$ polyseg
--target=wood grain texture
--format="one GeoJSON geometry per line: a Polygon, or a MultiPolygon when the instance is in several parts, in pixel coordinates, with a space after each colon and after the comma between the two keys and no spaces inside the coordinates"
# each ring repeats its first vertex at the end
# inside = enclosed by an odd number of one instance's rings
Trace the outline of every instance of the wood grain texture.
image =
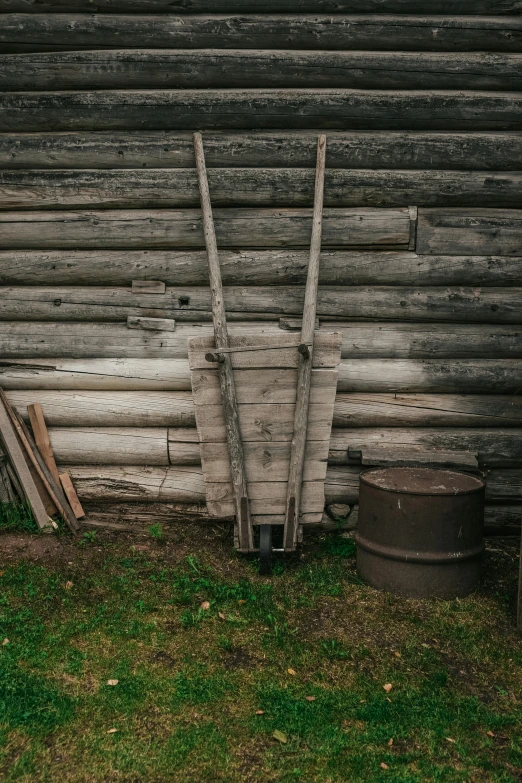
{"type": "Polygon", "coordinates": [[[491,130],[522,130],[522,95],[516,92],[458,91],[404,91],[296,88],[281,90],[164,90],[37,92],[6,92],[0,94],[0,132],[24,131],[123,130],[189,130],[199,127],[215,129],[283,128],[348,129],[491,130]]]}
{"type": "Polygon", "coordinates": [[[56,464],[42,407],[39,402],[28,405],[27,412],[36,445],[46,465],[56,482],[60,485],[60,476],[56,464]]]}
{"type": "MultiPolygon", "coordinates": [[[[288,482],[290,451],[290,440],[286,442],[272,442],[262,443],[249,441],[244,443],[244,447],[246,474],[250,481],[288,482]]],[[[206,481],[212,483],[231,482],[230,465],[225,442],[216,443],[202,443],[200,448],[202,467],[206,481]]],[[[324,481],[326,475],[328,452],[328,442],[309,440],[306,445],[306,458],[304,468],[304,481],[324,481]]]]}
{"type": "MultiPolygon", "coordinates": [[[[193,337],[212,334],[209,322],[178,322],[175,332],[153,332],[128,329],[126,325],[115,323],[0,321],[0,337],[3,359],[27,358],[46,363],[47,357],[76,359],[85,358],[152,358],[187,359],[187,340],[193,337]]],[[[338,332],[342,337],[341,354],[343,358],[423,358],[522,358],[521,330],[517,325],[449,323],[438,322],[436,328],[428,323],[404,322],[344,322],[323,320],[321,330],[338,332]]],[[[230,324],[230,333],[239,339],[245,335],[253,333],[268,337],[282,333],[276,321],[235,321],[230,324]]]]}
{"type": "MultiPolygon", "coordinates": [[[[7,210],[61,209],[74,208],[140,209],[189,208],[197,206],[199,197],[196,175],[193,169],[102,170],[16,170],[0,170],[0,208],[7,210]]],[[[331,169],[326,174],[325,206],[330,207],[401,207],[407,204],[430,206],[517,207],[522,201],[522,176],[521,172],[411,170],[331,169]]],[[[313,202],[314,169],[245,168],[209,169],[209,179],[213,204],[217,207],[307,207],[313,202]]]]}
{"type": "MultiPolygon", "coordinates": [[[[340,364],[338,392],[372,392],[385,393],[397,391],[415,393],[516,394],[522,385],[522,370],[520,359],[355,359],[340,364]]],[[[167,362],[163,359],[63,359],[50,357],[36,361],[32,359],[7,360],[0,363],[0,383],[6,389],[52,389],[122,391],[169,391],[189,391],[191,387],[188,360],[174,359],[167,362]]],[[[239,401],[249,401],[251,392],[258,395],[260,391],[275,402],[292,402],[295,398],[295,370],[264,370],[262,377],[255,371],[244,370],[238,380],[239,401]]],[[[199,379],[193,391],[212,402],[216,399],[211,375],[212,371],[199,371],[199,379]]]]}
{"type": "Polygon", "coordinates": [[[522,89],[522,59],[520,54],[477,52],[390,52],[344,51],[329,52],[269,50],[214,49],[184,50],[120,48],[112,51],[83,51],[0,55],[0,89],[5,91],[122,89],[299,88],[310,87],[364,89],[439,89],[515,91],[522,89]]]}
{"type": "Polygon", "coordinates": [[[437,254],[460,255],[467,252],[471,255],[484,254],[519,255],[522,247],[522,210],[448,209],[439,209],[419,209],[417,235],[417,252],[424,254],[437,254]]]}
{"type": "MultiPolygon", "coordinates": [[[[333,423],[336,428],[370,427],[458,427],[522,427],[522,395],[440,394],[403,394],[341,393],[335,396],[333,423]]],[[[195,408],[191,392],[154,392],[110,391],[106,392],[41,389],[29,390],[15,389],[7,393],[8,401],[27,419],[26,406],[39,400],[50,427],[195,427],[195,408]]],[[[288,406],[292,403],[275,403],[273,407],[288,406]]]]}
{"type": "MultiPolygon", "coordinates": [[[[320,318],[461,322],[520,324],[522,320],[522,288],[418,287],[322,287],[318,291],[317,314],[320,318]]],[[[126,321],[129,316],[151,317],[190,321],[210,321],[212,317],[210,288],[168,288],[165,295],[149,295],[135,294],[128,288],[76,287],[2,287],[0,291],[0,320],[47,321],[126,321]]],[[[282,315],[300,315],[303,307],[304,287],[230,287],[223,289],[228,320],[273,320],[282,315]]],[[[280,341],[292,343],[291,337],[282,331],[280,341]]]]}
{"type": "MultiPolygon", "coordinates": [[[[205,246],[200,210],[120,210],[82,211],[25,212],[0,212],[0,245],[1,249],[94,248],[108,249],[113,248],[201,248],[205,246]]],[[[267,247],[308,246],[311,232],[311,209],[215,209],[214,216],[218,247],[267,247]]],[[[326,209],[324,217],[324,244],[340,247],[370,246],[383,248],[394,247],[406,248],[409,240],[410,222],[408,208],[380,209],[360,208],[356,209],[326,209]]]]}
{"type": "MultiPolygon", "coordinates": [[[[522,21],[516,16],[469,17],[449,15],[443,16],[373,15],[365,8],[355,16],[339,13],[322,14],[316,9],[308,16],[278,12],[269,16],[246,13],[244,4],[238,15],[219,15],[213,10],[209,16],[201,14],[177,16],[172,14],[162,17],[151,15],[119,16],[115,14],[87,15],[64,14],[27,16],[14,14],[5,16],[0,31],[0,46],[4,52],[44,51],[48,49],[94,49],[130,47],[135,48],[224,48],[302,50],[346,50],[505,51],[516,52],[522,49],[522,21]]],[[[430,8],[429,15],[438,13],[430,8]]]]}
{"type": "MultiPolygon", "coordinates": [[[[185,466],[163,468],[157,467],[103,465],[97,466],[85,466],[67,466],[82,501],[87,503],[98,502],[106,503],[129,502],[151,503],[158,502],[178,502],[188,505],[205,503],[205,491],[201,468],[185,466]]],[[[492,516],[499,513],[498,501],[506,503],[506,514],[513,514],[512,502],[521,500],[521,488],[522,470],[496,469],[486,473],[486,500],[498,511],[489,511],[492,516]]],[[[328,466],[325,487],[325,499],[327,503],[342,503],[356,504],[358,497],[360,466],[328,466]]]]}
{"type": "Polygon", "coordinates": [[[56,461],[61,467],[67,463],[89,464],[150,465],[169,465],[167,428],[138,428],[134,427],[122,428],[113,427],[105,428],[96,428],[61,427],[49,429],[49,434],[56,461]]]}
{"type": "MultiPolygon", "coordinates": [[[[154,277],[164,280],[167,285],[208,285],[208,266],[204,251],[134,250],[20,250],[0,251],[0,285],[73,285],[117,286],[128,285],[133,280],[154,277]]],[[[522,256],[419,255],[413,252],[333,250],[322,249],[319,282],[323,285],[453,285],[522,286],[522,256]]],[[[303,284],[306,278],[307,251],[292,248],[259,250],[246,248],[220,251],[220,265],[224,285],[270,285],[303,284]]]]}
{"type": "MultiPolygon", "coordinates": [[[[252,13],[326,13],[330,14],[345,13],[378,13],[443,14],[478,15],[483,14],[496,15],[521,13],[522,7],[519,0],[301,0],[249,0],[248,10],[252,13]]],[[[179,14],[204,13],[244,13],[245,7],[243,0],[112,0],[99,0],[94,4],[87,0],[17,0],[1,0],[0,13],[11,13],[16,12],[40,14],[62,12],[104,12],[162,14],[175,12],[179,14]]]]}
{"type": "MultiPolygon", "coordinates": [[[[431,132],[407,131],[329,131],[328,136],[328,168],[385,169],[492,171],[520,169],[522,158],[522,132],[431,132]]],[[[85,132],[0,133],[0,169],[82,169],[194,168],[192,137],[189,132],[177,131],[149,132],[141,131],[113,132],[93,131],[85,132]]],[[[263,167],[308,168],[314,166],[316,133],[312,131],[248,131],[242,133],[205,131],[204,137],[206,158],[209,168],[263,167]]]]}

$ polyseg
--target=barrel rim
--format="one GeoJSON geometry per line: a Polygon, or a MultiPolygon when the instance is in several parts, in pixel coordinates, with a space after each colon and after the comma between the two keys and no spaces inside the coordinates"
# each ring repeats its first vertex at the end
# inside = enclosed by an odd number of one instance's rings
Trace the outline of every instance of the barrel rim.
{"type": "MultiPolygon", "coordinates": [[[[365,478],[367,474],[379,471],[394,469],[402,469],[399,465],[393,468],[379,467],[372,467],[361,472],[359,478],[361,483],[373,489],[388,493],[421,497],[458,497],[480,493],[484,492],[486,485],[484,479],[475,475],[461,471],[446,469],[440,469],[442,470],[464,476],[473,478],[481,484],[474,488],[460,491],[436,492],[438,493],[430,492],[412,491],[399,489],[380,487],[365,478]]],[[[419,470],[438,470],[434,468],[424,468],[420,467],[419,470]]],[[[412,468],[403,468],[407,470],[412,468]]]]}

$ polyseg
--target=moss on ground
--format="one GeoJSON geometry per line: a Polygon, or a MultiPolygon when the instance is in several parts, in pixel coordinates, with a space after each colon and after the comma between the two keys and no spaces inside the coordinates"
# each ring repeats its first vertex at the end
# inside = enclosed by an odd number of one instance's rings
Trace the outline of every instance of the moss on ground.
{"type": "Polygon", "coordinates": [[[3,557],[0,578],[0,775],[4,781],[122,782],[163,782],[316,781],[322,783],[382,781],[417,783],[427,781],[512,783],[522,780],[522,644],[512,625],[517,573],[516,542],[494,542],[488,555],[483,587],[470,598],[450,602],[406,600],[375,591],[361,583],[356,574],[353,541],[339,536],[309,538],[301,554],[278,563],[273,577],[258,577],[255,561],[233,554],[228,531],[208,528],[204,533],[173,525],[165,536],[89,534],[75,543],[63,535],[54,554],[35,560],[30,553],[3,557]]]}

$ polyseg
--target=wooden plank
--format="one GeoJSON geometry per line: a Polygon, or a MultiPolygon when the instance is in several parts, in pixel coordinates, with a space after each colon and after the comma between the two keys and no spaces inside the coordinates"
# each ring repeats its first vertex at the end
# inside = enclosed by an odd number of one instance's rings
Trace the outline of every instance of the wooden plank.
{"type": "MultiPolygon", "coordinates": [[[[348,131],[333,131],[328,134],[328,160],[330,169],[397,169],[462,171],[513,171],[514,162],[522,158],[522,133],[504,132],[348,131]]],[[[190,132],[179,131],[75,132],[46,132],[38,133],[0,133],[0,169],[89,169],[194,168],[193,144],[190,132]]],[[[246,167],[309,168],[314,167],[316,134],[310,130],[283,131],[205,132],[206,159],[209,169],[246,167]]]]}
{"type": "Polygon", "coordinates": [[[56,460],[60,467],[66,464],[165,465],[169,464],[167,428],[140,428],[132,427],[120,428],[116,427],[98,428],[64,427],[50,429],[49,433],[56,460]]]}
{"type": "MultiPolygon", "coordinates": [[[[233,368],[232,354],[224,353],[217,364],[226,439],[230,464],[231,482],[236,519],[235,538],[241,551],[250,551],[253,547],[253,538],[242,437],[238,409],[238,403],[233,368]]],[[[202,137],[201,133],[194,133],[194,147],[208,264],[214,338],[214,346],[218,349],[229,349],[226,309],[221,276],[217,242],[210,196],[202,137]]]]}
{"type": "Polygon", "coordinates": [[[0,399],[0,430],[3,446],[10,459],[11,464],[22,487],[39,529],[44,530],[52,530],[52,524],[27,463],[17,435],[2,399],[0,399]]]}
{"type": "MultiPolygon", "coordinates": [[[[317,314],[320,318],[359,319],[432,322],[436,321],[521,324],[522,287],[464,287],[320,286],[317,299],[317,314]]],[[[165,295],[135,295],[127,288],[83,287],[0,287],[0,320],[45,321],[127,321],[128,316],[163,318],[181,321],[211,321],[211,288],[168,288],[165,295]]],[[[253,286],[249,287],[229,286],[223,292],[229,320],[277,320],[281,313],[297,316],[303,308],[304,288],[296,286],[253,286]]],[[[292,342],[290,336],[279,332],[282,344],[292,342]]],[[[248,361],[246,352],[241,361],[248,361]]]]}
{"type": "Polygon", "coordinates": [[[42,407],[39,403],[32,403],[27,406],[27,412],[33,433],[33,437],[45,463],[56,482],[60,483],[60,476],[57,467],[46,424],[42,407]]]}
{"type": "MultiPolygon", "coordinates": [[[[271,128],[300,129],[314,126],[319,129],[463,130],[522,130],[522,95],[515,92],[460,91],[403,91],[299,88],[280,90],[145,90],[123,91],[114,90],[92,91],[0,93],[0,132],[70,131],[75,130],[186,130],[198,127],[209,129],[230,129],[271,128]]],[[[429,36],[433,40],[432,30],[429,26],[429,36]]]]}
{"type": "Polygon", "coordinates": [[[464,450],[478,453],[480,464],[495,467],[512,467],[522,464],[522,429],[487,428],[467,429],[424,428],[415,430],[395,428],[385,429],[373,429],[333,430],[330,443],[329,462],[333,464],[343,464],[349,461],[349,452],[356,452],[367,446],[384,443],[389,446],[396,445],[401,447],[420,446],[439,448],[445,450],[464,450]]]}
{"type": "MultiPolygon", "coordinates": [[[[230,354],[233,369],[293,368],[298,366],[299,358],[298,346],[303,342],[302,334],[289,334],[276,331],[269,335],[259,335],[255,333],[231,336],[229,343],[232,348],[240,348],[266,346],[273,346],[273,349],[251,351],[238,351],[230,354]]],[[[337,366],[342,337],[340,333],[334,332],[321,332],[316,335],[317,352],[312,361],[314,368],[331,368],[337,366]]],[[[206,337],[190,338],[188,345],[189,363],[192,370],[207,369],[217,369],[217,362],[207,362],[206,356],[215,346],[214,337],[206,337]]]]}
{"type": "MultiPolygon", "coordinates": [[[[3,249],[92,248],[196,248],[205,247],[201,214],[195,210],[123,210],[91,212],[82,210],[77,212],[14,212],[0,213],[0,245],[3,249]]],[[[213,212],[219,247],[267,247],[308,246],[311,229],[311,209],[220,209],[213,212]]],[[[381,209],[364,208],[354,209],[330,209],[324,211],[324,244],[342,247],[407,247],[409,239],[409,213],[407,208],[381,209]]]]}
{"type": "MultiPolygon", "coordinates": [[[[210,334],[212,327],[207,323],[177,323],[175,332],[131,331],[120,323],[30,322],[0,322],[0,338],[3,360],[18,358],[32,359],[35,364],[49,364],[46,357],[63,358],[151,358],[187,359],[187,340],[194,336],[210,334]]],[[[343,358],[491,358],[522,358],[522,347],[519,325],[449,323],[438,322],[435,330],[432,324],[416,322],[324,322],[321,331],[338,331],[343,337],[341,349],[343,358]]],[[[239,336],[255,332],[267,338],[281,332],[273,321],[231,322],[229,330],[232,335],[239,336]]]]}
{"type": "Polygon", "coordinates": [[[85,517],[85,512],[80,502],[70,477],[68,473],[62,473],[59,477],[63,490],[70,504],[74,514],[77,519],[85,517]]]}
{"type": "Polygon", "coordinates": [[[0,90],[33,90],[169,89],[245,88],[304,88],[308,87],[372,89],[442,89],[516,91],[522,89],[521,60],[520,54],[479,52],[335,51],[307,51],[239,49],[119,49],[109,51],[100,50],[0,55],[0,90]]]}
{"type": "Polygon", "coordinates": [[[361,3],[356,16],[339,13],[338,5],[323,13],[315,7],[309,16],[303,16],[292,7],[286,15],[279,7],[272,7],[272,16],[245,13],[245,6],[237,3],[235,15],[219,15],[213,6],[211,16],[189,13],[178,17],[171,12],[166,17],[136,14],[122,17],[114,14],[94,14],[90,5],[88,15],[65,14],[27,16],[14,14],[5,16],[0,33],[0,44],[3,51],[19,52],[52,49],[88,49],[121,48],[123,42],[129,48],[227,48],[295,50],[332,50],[453,51],[521,51],[521,20],[516,16],[468,17],[446,10],[446,16],[434,16],[439,12],[425,6],[425,16],[407,16],[407,12],[394,16],[383,15],[382,4],[370,10],[361,3]]]}
{"type": "MultiPolygon", "coordinates": [[[[350,13],[423,14],[427,13],[440,14],[478,15],[483,14],[519,14],[522,8],[519,0],[429,0],[356,0],[250,0],[248,7],[249,13],[326,13],[331,14],[350,13]]],[[[3,0],[0,13],[12,13],[17,12],[37,14],[40,19],[47,21],[46,13],[66,12],[70,15],[74,12],[93,12],[93,4],[88,0],[41,0],[37,3],[32,0],[3,0]]],[[[142,13],[153,14],[172,13],[172,0],[97,0],[95,8],[97,13],[142,13]]],[[[243,0],[187,0],[174,10],[183,18],[187,15],[198,13],[224,14],[237,12],[244,13],[245,7],[243,0]]]]}
{"type": "MultiPolygon", "coordinates": [[[[284,514],[286,494],[286,482],[256,482],[248,482],[248,490],[252,515],[261,515],[284,514]]],[[[212,484],[207,482],[205,486],[208,512],[211,517],[229,517],[233,511],[233,504],[232,485],[220,482],[212,484]]],[[[325,504],[324,485],[322,481],[303,482],[302,495],[302,507],[309,513],[321,513],[325,504]]]]}
{"type": "MultiPolygon", "coordinates": [[[[418,446],[407,446],[380,444],[370,444],[362,447],[360,453],[362,466],[383,466],[387,467],[408,466],[419,466],[447,468],[470,471],[478,470],[478,459],[476,453],[458,450],[445,450],[434,447],[418,446]]],[[[348,456],[352,457],[353,453],[351,449],[348,456]]]]}
{"type": "MultiPolygon", "coordinates": [[[[0,170],[0,208],[14,210],[86,208],[137,209],[191,208],[198,204],[197,178],[193,169],[147,169],[113,170],[28,170],[22,169],[0,170]]],[[[428,207],[455,207],[472,204],[476,207],[516,207],[521,203],[522,175],[518,172],[429,170],[329,169],[326,174],[325,206],[336,208],[349,207],[401,207],[408,203],[428,207]]],[[[209,170],[209,181],[215,207],[308,207],[313,197],[314,175],[312,168],[224,168],[209,170]]],[[[146,281],[138,279],[132,291],[147,293],[161,293],[162,283],[157,281],[153,290],[145,289],[146,281]]]]}
{"type": "MultiPolygon", "coordinates": [[[[243,444],[249,441],[265,442],[291,441],[294,433],[294,424],[295,404],[254,404],[238,405],[238,411],[243,444]]],[[[309,411],[309,421],[308,440],[318,441],[329,440],[331,428],[335,391],[335,385],[332,383],[332,389],[326,389],[325,401],[320,403],[311,403],[309,411]],[[328,402],[327,397],[331,398],[328,402]]],[[[196,410],[196,417],[201,442],[226,442],[225,424],[221,405],[197,405],[196,410]]]]}
{"type": "MultiPolygon", "coordinates": [[[[271,442],[265,444],[246,442],[244,446],[246,473],[250,480],[273,482],[287,482],[289,470],[290,452],[290,442],[271,442]]],[[[201,459],[203,474],[207,483],[231,482],[229,461],[225,442],[219,443],[201,443],[201,459]]],[[[327,469],[328,442],[308,441],[306,447],[306,458],[304,470],[304,481],[324,481],[327,469]]],[[[284,509],[280,512],[283,516],[284,509]]]]}
{"type": "Polygon", "coordinates": [[[436,254],[459,255],[467,253],[471,255],[483,254],[520,255],[522,248],[522,210],[454,209],[423,209],[419,210],[417,242],[417,251],[422,254],[436,254]]]}
{"type": "Polygon", "coordinates": [[[134,329],[141,329],[153,331],[172,332],[175,330],[175,321],[172,319],[152,318],[135,316],[128,316],[127,321],[127,328],[134,329]]]}
{"type": "Polygon", "coordinates": [[[522,396],[494,394],[489,395],[473,394],[363,394],[337,394],[334,409],[333,426],[338,428],[347,427],[482,427],[522,427],[522,396]]]}
{"type": "MultiPolygon", "coordinates": [[[[208,266],[205,253],[201,251],[135,250],[22,250],[0,251],[0,285],[66,285],[127,286],[136,276],[161,275],[168,286],[191,286],[208,285],[208,266]]],[[[322,253],[319,281],[321,285],[480,285],[485,286],[522,285],[522,256],[421,255],[406,251],[362,251],[325,249],[322,253]]],[[[304,284],[306,277],[307,252],[293,248],[260,250],[247,248],[220,252],[223,285],[273,285],[304,284]]]]}

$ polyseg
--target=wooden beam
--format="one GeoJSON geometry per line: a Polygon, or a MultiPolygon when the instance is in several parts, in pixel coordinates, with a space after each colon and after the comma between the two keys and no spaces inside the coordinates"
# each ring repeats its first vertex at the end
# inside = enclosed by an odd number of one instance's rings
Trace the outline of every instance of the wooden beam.
{"type": "MultiPolygon", "coordinates": [[[[0,246],[4,249],[21,249],[100,248],[106,249],[139,248],[204,248],[204,237],[201,213],[197,210],[119,210],[85,211],[57,212],[0,212],[0,246]]],[[[214,209],[214,221],[219,247],[306,247],[310,239],[312,214],[310,209],[273,209],[214,209]]],[[[410,220],[408,208],[379,209],[365,208],[351,209],[326,209],[324,216],[324,244],[339,247],[362,247],[367,246],[383,249],[397,248],[408,249],[410,220]]]]}
{"type": "MultiPolygon", "coordinates": [[[[253,547],[253,535],[250,514],[250,506],[236,391],[231,354],[223,353],[218,364],[218,372],[230,466],[236,519],[237,541],[240,551],[250,551],[253,547]]],[[[208,257],[209,275],[212,303],[212,316],[215,346],[218,349],[227,349],[229,345],[225,302],[222,284],[218,251],[204,153],[203,141],[201,133],[194,133],[194,146],[206,248],[208,257]]]]}
{"type": "MultiPolygon", "coordinates": [[[[458,91],[317,89],[304,88],[279,90],[262,89],[202,90],[166,90],[35,92],[0,93],[0,132],[70,131],[77,130],[187,130],[201,125],[209,129],[249,129],[255,126],[261,129],[305,129],[312,125],[319,129],[368,130],[464,130],[517,131],[522,129],[522,95],[516,92],[458,91]]],[[[433,41],[431,24],[428,34],[433,41]]],[[[385,22],[386,29],[394,27],[385,22]]]]}
{"type": "Polygon", "coordinates": [[[36,445],[40,452],[44,461],[56,482],[60,483],[60,476],[56,464],[52,447],[50,441],[41,403],[31,403],[27,408],[28,415],[36,445]]]}
{"type": "MultiPolygon", "coordinates": [[[[331,169],[366,169],[496,171],[513,171],[513,162],[522,157],[522,134],[509,132],[347,131],[333,131],[328,133],[329,165],[331,169]]],[[[57,132],[48,131],[39,133],[0,133],[0,169],[85,169],[194,168],[192,135],[187,131],[131,131],[115,133],[99,131],[57,132]]],[[[314,166],[316,134],[310,130],[283,131],[205,132],[206,161],[209,169],[247,167],[310,168],[314,166]]]]}
{"type": "Polygon", "coordinates": [[[64,492],[71,506],[72,511],[77,519],[85,517],[85,513],[78,497],[71,479],[67,472],[59,474],[59,479],[64,492]]]}
{"type": "Polygon", "coordinates": [[[424,254],[436,254],[459,255],[463,253],[475,254],[496,254],[518,256],[522,251],[522,210],[454,209],[429,209],[421,208],[419,212],[417,238],[417,252],[424,254]]]}
{"type": "MultiPolygon", "coordinates": [[[[197,205],[198,197],[197,177],[193,169],[161,169],[80,170],[0,170],[0,208],[13,210],[38,208],[42,210],[76,208],[139,209],[190,208],[197,205]]],[[[447,207],[473,204],[473,207],[517,207],[521,203],[522,176],[520,172],[359,169],[329,169],[326,175],[325,206],[335,208],[350,207],[402,207],[406,204],[447,207]]],[[[208,177],[216,207],[306,207],[313,201],[314,175],[312,168],[224,168],[209,170],[208,177]]]]}
{"type": "MultiPolygon", "coordinates": [[[[396,16],[388,16],[391,2],[350,3],[309,3],[307,16],[293,3],[282,7],[272,0],[268,17],[249,5],[247,14],[243,3],[224,3],[225,15],[216,10],[215,4],[207,3],[202,13],[193,2],[188,13],[162,5],[168,16],[150,15],[149,4],[133,2],[131,15],[121,17],[111,13],[95,14],[93,6],[82,0],[84,15],[71,13],[71,7],[61,7],[69,13],[23,15],[7,14],[0,30],[0,44],[3,51],[19,52],[52,49],[88,49],[121,48],[123,42],[129,48],[233,48],[295,50],[321,50],[464,51],[521,51],[521,16],[499,16],[496,9],[507,5],[495,2],[495,10],[487,17],[462,16],[457,8],[465,3],[451,4],[447,1],[423,5],[423,15],[410,11],[406,2],[394,3],[396,16]]],[[[102,0],[96,4],[107,12],[113,9],[108,0],[102,0]]],[[[517,0],[511,0],[509,7],[517,7],[513,14],[520,14],[517,0]]],[[[24,0],[8,0],[11,9],[24,0]]],[[[54,6],[63,4],[64,0],[55,0],[54,6]]],[[[27,8],[29,0],[22,7],[27,8]]]]}

